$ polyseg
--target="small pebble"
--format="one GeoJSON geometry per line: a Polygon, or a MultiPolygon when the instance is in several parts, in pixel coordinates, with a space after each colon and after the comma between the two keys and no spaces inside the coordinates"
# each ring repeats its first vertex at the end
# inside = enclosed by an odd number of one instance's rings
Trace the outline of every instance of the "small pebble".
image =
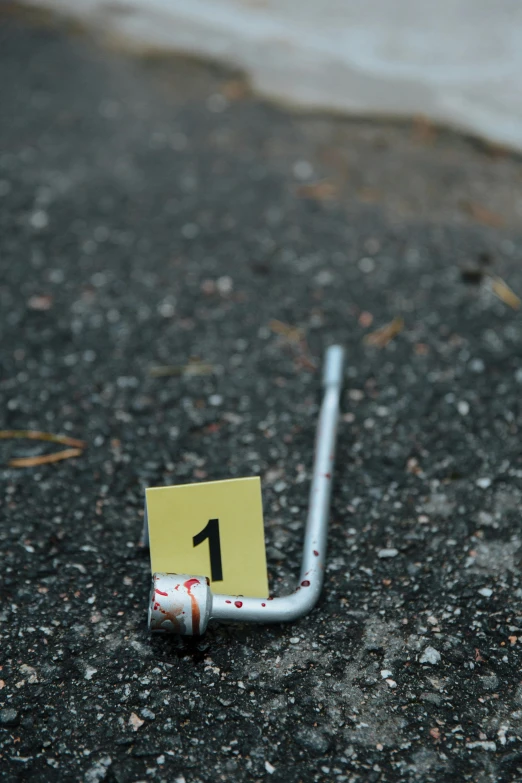
{"type": "Polygon", "coordinates": [[[388,558],[392,558],[398,555],[399,553],[397,549],[393,548],[384,548],[380,550],[379,550],[377,554],[379,558],[383,559],[388,558]]]}
{"type": "Polygon", "coordinates": [[[229,276],[223,276],[218,278],[216,282],[216,287],[219,293],[223,295],[231,294],[234,286],[232,278],[229,276]]]}
{"type": "Polygon", "coordinates": [[[481,748],[484,750],[489,751],[496,752],[496,743],[492,741],[477,741],[473,742],[466,742],[466,748],[470,749],[481,748]]]}
{"type": "Polygon", "coordinates": [[[18,724],[19,720],[19,715],[16,709],[12,708],[5,708],[0,711],[0,725],[5,726],[14,726],[18,724]]]}
{"type": "Polygon", "coordinates": [[[492,479],[485,477],[482,478],[478,478],[475,485],[482,489],[486,489],[490,487],[492,483],[492,479]]]}
{"type": "Polygon", "coordinates": [[[478,374],[483,372],[485,367],[483,360],[478,358],[476,359],[472,359],[469,364],[470,370],[473,372],[478,374]]]}
{"type": "Polygon", "coordinates": [[[181,232],[184,238],[193,239],[197,237],[200,232],[199,225],[192,223],[187,223],[181,227],[181,232]]]}
{"type": "Polygon", "coordinates": [[[478,591],[480,595],[481,595],[488,598],[492,596],[493,592],[493,590],[489,588],[485,587],[483,588],[482,588],[478,591]]]}
{"type": "Polygon", "coordinates": [[[429,664],[434,665],[439,663],[441,659],[441,655],[434,647],[428,646],[424,651],[419,660],[420,663],[425,663],[429,664]]]}
{"type": "Polygon", "coordinates": [[[312,165],[308,161],[304,160],[299,160],[294,164],[293,168],[293,172],[295,177],[300,180],[305,180],[310,179],[313,175],[314,171],[312,165]]]}
{"type": "Polygon", "coordinates": [[[271,776],[275,771],[275,767],[267,761],[265,761],[265,769],[271,776]]]}
{"type": "Polygon", "coordinates": [[[316,728],[303,727],[295,736],[296,743],[309,750],[316,755],[324,755],[330,747],[331,743],[331,739],[316,728]]]}
{"type": "Polygon", "coordinates": [[[368,274],[374,271],[375,267],[375,263],[373,259],[369,257],[364,257],[360,259],[358,264],[359,268],[364,274],[368,274]]]}
{"type": "Polygon", "coordinates": [[[112,764],[112,760],[110,756],[105,756],[100,759],[89,769],[87,771],[83,779],[85,783],[99,783],[101,781],[106,779],[109,768],[112,764]]]}
{"type": "Polygon", "coordinates": [[[49,221],[48,216],[46,212],[42,210],[38,210],[33,213],[30,218],[30,224],[34,229],[39,230],[47,227],[49,221]]]}
{"type": "Polygon", "coordinates": [[[140,719],[135,713],[131,713],[128,723],[134,731],[138,731],[140,727],[144,724],[144,720],[140,719]]]}
{"type": "Polygon", "coordinates": [[[174,315],[176,311],[175,302],[169,299],[165,299],[165,300],[159,303],[157,308],[158,312],[162,317],[166,318],[170,318],[174,315]]]}

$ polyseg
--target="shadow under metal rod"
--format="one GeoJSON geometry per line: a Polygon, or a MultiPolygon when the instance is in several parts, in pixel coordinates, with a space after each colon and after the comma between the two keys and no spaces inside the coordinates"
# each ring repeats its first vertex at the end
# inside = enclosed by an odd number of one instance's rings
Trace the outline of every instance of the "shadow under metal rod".
{"type": "Polygon", "coordinates": [[[204,634],[209,620],[272,623],[293,621],[307,614],[317,603],[323,582],[327,542],[328,523],[340,398],[343,377],[344,351],[341,346],[331,346],[326,353],[323,377],[324,395],[318,422],[313,472],[300,578],[295,591],[287,596],[266,599],[213,594],[205,577],[175,574],[154,573],[149,608],[149,627],[151,631],[170,632],[192,635],[204,634]]]}

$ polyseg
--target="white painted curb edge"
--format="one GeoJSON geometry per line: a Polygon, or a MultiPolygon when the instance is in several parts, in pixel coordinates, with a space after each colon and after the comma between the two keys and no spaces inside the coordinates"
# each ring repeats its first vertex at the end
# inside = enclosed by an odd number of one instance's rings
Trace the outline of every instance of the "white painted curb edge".
{"type": "Polygon", "coordinates": [[[441,0],[434,4],[427,0],[269,0],[259,3],[236,0],[31,0],[31,4],[56,9],[116,35],[130,44],[206,56],[243,69],[257,93],[301,107],[334,110],[352,114],[408,117],[420,114],[436,121],[522,151],[522,4],[515,0],[441,0]]]}

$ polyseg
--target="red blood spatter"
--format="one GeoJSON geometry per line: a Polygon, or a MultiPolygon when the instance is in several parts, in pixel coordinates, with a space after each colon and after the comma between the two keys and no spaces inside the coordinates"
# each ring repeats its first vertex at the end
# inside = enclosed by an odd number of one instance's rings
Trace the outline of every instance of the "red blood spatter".
{"type": "Polygon", "coordinates": [[[266,607],[266,603],[261,603],[262,608],[263,607],[266,607]]]}
{"type": "Polygon", "coordinates": [[[314,557],[315,556],[319,556],[319,552],[317,550],[313,550],[314,557]]]}
{"type": "Polygon", "coordinates": [[[325,473],[324,476],[327,479],[331,479],[331,474],[329,473],[325,473]]]}
{"type": "Polygon", "coordinates": [[[306,587],[310,586],[310,581],[308,580],[304,580],[301,582],[301,586],[306,587]]]}
{"type": "Polygon", "coordinates": [[[156,593],[163,596],[167,597],[168,595],[168,593],[162,591],[157,588],[155,588],[155,593],[156,593]]]}
{"type": "Polygon", "coordinates": [[[184,586],[187,590],[187,592],[190,597],[191,601],[192,619],[193,631],[195,635],[199,635],[200,621],[200,612],[198,603],[196,598],[191,592],[191,588],[195,585],[199,585],[200,583],[198,579],[193,578],[184,582],[184,586]]]}
{"type": "Polygon", "coordinates": [[[270,600],[274,600],[274,597],[273,596],[269,596],[267,600],[272,601],[270,600]]]}
{"type": "Polygon", "coordinates": [[[230,599],[229,601],[228,598],[225,602],[225,603],[230,604],[232,603],[230,599]]]}
{"type": "Polygon", "coordinates": [[[243,606],[243,602],[239,601],[235,601],[234,604],[237,608],[241,608],[243,606]]]}

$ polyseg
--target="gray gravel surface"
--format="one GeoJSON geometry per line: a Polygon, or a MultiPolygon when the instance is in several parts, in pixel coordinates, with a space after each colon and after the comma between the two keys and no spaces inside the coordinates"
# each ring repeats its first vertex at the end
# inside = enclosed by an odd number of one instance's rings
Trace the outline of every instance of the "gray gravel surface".
{"type": "Polygon", "coordinates": [[[0,29],[0,295],[2,342],[0,394],[3,428],[60,432],[88,443],[80,458],[29,468],[8,467],[9,459],[46,454],[61,447],[35,441],[1,440],[0,764],[4,781],[81,781],[96,783],[255,781],[376,783],[380,781],[519,781],[522,776],[522,600],[519,514],[522,492],[522,340],[521,315],[492,292],[491,275],[498,275],[522,292],[521,161],[467,139],[426,127],[293,115],[252,98],[238,76],[181,60],[133,59],[49,19],[4,12],[0,29]],[[262,475],[270,584],[277,595],[289,588],[298,568],[320,384],[313,362],[333,340],[346,344],[348,359],[325,591],[317,611],[291,627],[213,626],[202,639],[150,638],[145,625],[150,564],[138,541],[146,486],[258,474],[262,475]],[[214,367],[212,375],[151,377],[153,365],[186,366],[195,356],[214,367]],[[405,329],[381,349],[364,341],[364,335],[402,316],[405,329]],[[302,329],[310,350],[273,329],[272,318],[302,329]]]}

